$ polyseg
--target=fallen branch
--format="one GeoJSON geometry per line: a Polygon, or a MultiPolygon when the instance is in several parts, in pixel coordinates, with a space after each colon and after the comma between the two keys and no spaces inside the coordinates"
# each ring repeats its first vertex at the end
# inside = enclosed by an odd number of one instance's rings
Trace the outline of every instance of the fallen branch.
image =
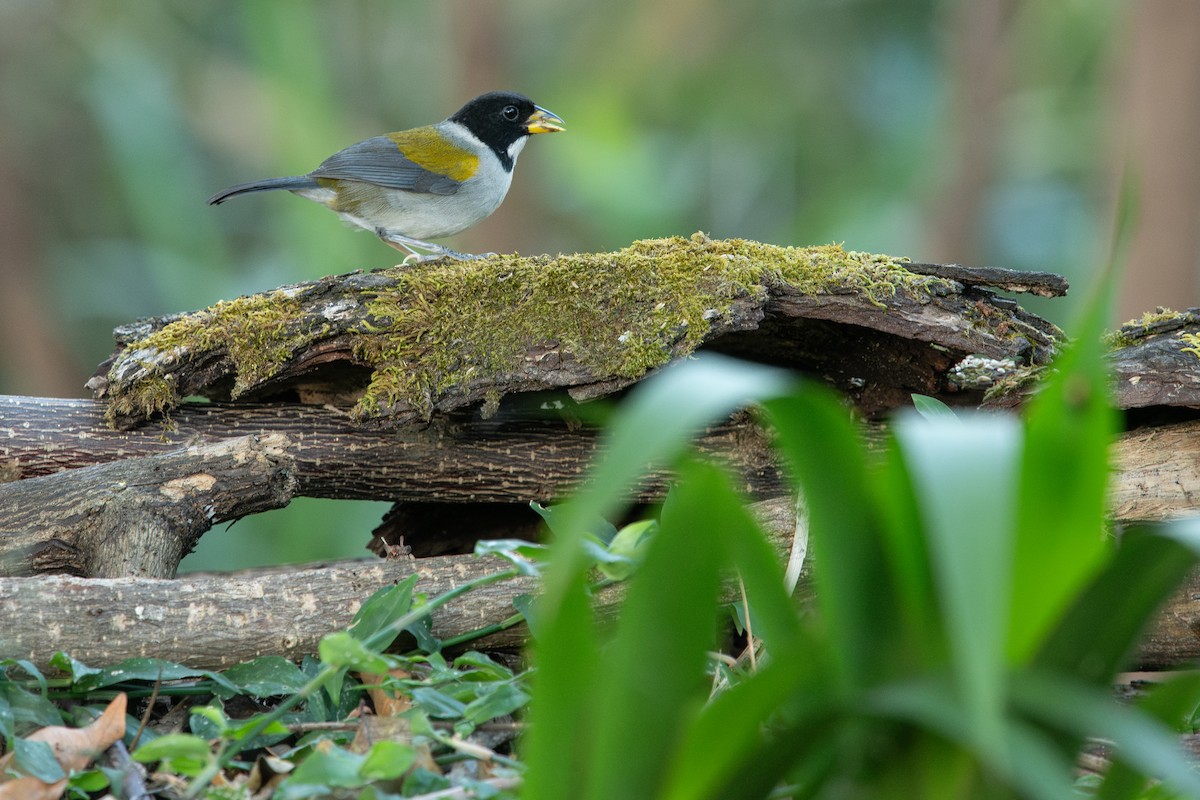
{"type": "MultiPolygon", "coordinates": [[[[172,414],[170,425],[154,423],[126,431],[112,430],[104,420],[104,405],[93,401],[0,396],[0,465],[5,465],[10,480],[168,452],[189,443],[212,442],[251,433],[283,436],[296,480],[295,495],[324,498],[427,502],[543,502],[555,499],[575,485],[596,451],[596,430],[554,415],[546,420],[500,413],[487,421],[472,415],[436,418],[430,422],[391,429],[354,423],[346,413],[330,408],[294,404],[254,405],[186,404],[172,414]]],[[[731,423],[710,429],[698,442],[703,451],[721,456],[739,472],[745,492],[762,497],[785,491],[765,434],[743,415],[731,423]]],[[[650,473],[642,484],[641,499],[659,498],[665,489],[666,472],[650,473]]]]}
{"type": "MultiPolygon", "coordinates": [[[[25,658],[44,669],[55,652],[62,649],[86,663],[111,664],[133,657],[160,658],[198,668],[221,669],[267,654],[296,659],[315,652],[322,636],[347,627],[364,600],[381,587],[394,584],[417,572],[421,577],[417,590],[432,597],[470,580],[510,568],[502,559],[459,555],[413,559],[354,561],[315,566],[287,566],[225,574],[191,574],[172,580],[137,578],[84,579],[65,575],[0,578],[0,607],[6,608],[6,624],[0,631],[0,658],[25,658]]],[[[1157,624],[1143,644],[1135,666],[1147,669],[1177,668],[1200,659],[1200,606],[1192,598],[1200,594],[1200,575],[1193,575],[1159,616],[1157,624]]],[[[536,579],[518,578],[493,584],[464,596],[433,614],[433,633],[444,640],[502,624],[514,614],[513,598],[537,591],[536,579]]],[[[789,499],[754,503],[754,511],[782,555],[787,552],[795,524],[794,507],[789,499]]],[[[469,647],[520,648],[529,632],[519,623],[471,641],[469,647]]],[[[597,598],[602,613],[615,610],[621,588],[610,587],[597,598]]],[[[807,565],[798,592],[811,597],[807,565]]]]}
{"type": "Polygon", "coordinates": [[[950,397],[957,392],[947,374],[968,354],[1012,361],[1014,367],[1046,363],[1062,335],[1054,326],[983,289],[910,270],[902,259],[846,251],[839,247],[789,248],[739,240],[715,241],[699,236],[638,242],[614,253],[532,258],[501,256],[469,263],[433,263],[422,268],[336,276],[230,301],[197,312],[144,320],[117,330],[118,349],[87,385],[109,405],[110,419],[122,427],[134,426],[157,412],[174,410],[186,395],[247,402],[289,400],[347,408],[356,419],[399,425],[482,403],[486,417],[504,396],[566,389],[575,400],[613,394],[663,365],[705,347],[813,372],[846,393],[868,417],[907,404],[909,391],[950,397]]]}
{"type": "Polygon", "coordinates": [[[0,574],[17,575],[60,572],[92,576],[173,577],[179,562],[211,526],[255,512],[284,506],[290,501],[295,487],[286,437],[277,434],[222,440],[157,455],[120,461],[0,484],[0,574]]]}
{"type": "Polygon", "coordinates": [[[956,264],[940,265],[942,264],[907,263],[906,267],[911,271],[949,279],[971,286],[982,286],[1045,297],[1056,297],[1065,296],[1069,288],[1067,279],[1055,273],[1028,271],[989,267],[966,267],[956,264]]]}
{"type": "MultiPolygon", "coordinates": [[[[439,418],[429,424],[390,429],[356,424],[338,410],[293,404],[263,405],[184,404],[173,416],[171,427],[155,424],[128,431],[113,431],[104,422],[103,404],[85,400],[0,397],[0,465],[6,465],[10,479],[33,477],[133,457],[167,453],[189,443],[215,442],[250,431],[272,435],[292,462],[296,496],[417,502],[518,503],[554,500],[576,484],[596,450],[595,431],[559,420],[439,418]]],[[[1162,520],[1200,510],[1200,420],[1134,430],[1122,435],[1113,450],[1116,466],[1111,493],[1112,516],[1118,522],[1162,520]]],[[[778,496],[786,491],[768,442],[758,426],[744,416],[707,432],[698,442],[702,450],[720,456],[740,474],[742,490],[757,497],[778,496]]],[[[667,475],[658,471],[642,485],[638,500],[660,497],[667,475]]]]}
{"type": "MultiPolygon", "coordinates": [[[[0,607],[5,608],[5,624],[0,630],[0,658],[26,658],[44,669],[55,651],[62,650],[87,663],[110,664],[132,657],[160,658],[199,668],[224,668],[268,653],[295,659],[315,652],[322,636],[347,627],[363,601],[379,588],[397,583],[415,573],[421,576],[416,590],[433,597],[472,579],[510,569],[511,564],[499,558],[463,555],[411,559],[356,561],[309,567],[290,566],[223,574],[191,574],[170,581],[131,577],[86,579],[64,575],[0,578],[0,607]]],[[[515,613],[513,598],[538,590],[535,578],[504,580],[468,593],[433,614],[433,634],[444,639],[499,624],[515,613]]],[[[754,504],[754,510],[781,552],[786,552],[795,524],[792,502],[785,500],[754,504]]],[[[528,634],[523,625],[494,632],[485,639],[487,647],[521,647],[528,634]]],[[[613,586],[598,595],[601,606],[612,608],[620,596],[620,586],[613,586]]]]}
{"type": "MultiPolygon", "coordinates": [[[[507,562],[462,555],[415,560],[345,562],[321,567],[289,567],[230,574],[190,575],[173,580],[134,578],[84,579],[66,575],[0,579],[0,604],[9,609],[0,643],[0,657],[27,658],[43,668],[56,650],[63,650],[86,663],[111,664],[132,657],[156,657],[199,668],[223,668],[267,653],[295,659],[315,652],[321,636],[347,627],[363,601],[379,588],[399,582],[415,572],[423,576],[418,590],[433,596],[475,576],[508,568],[507,562]]],[[[513,612],[512,597],[535,590],[532,578],[501,582],[469,594],[435,615],[435,634],[445,638],[501,621],[513,612]]],[[[515,635],[498,635],[493,642],[516,644],[515,635]]]]}

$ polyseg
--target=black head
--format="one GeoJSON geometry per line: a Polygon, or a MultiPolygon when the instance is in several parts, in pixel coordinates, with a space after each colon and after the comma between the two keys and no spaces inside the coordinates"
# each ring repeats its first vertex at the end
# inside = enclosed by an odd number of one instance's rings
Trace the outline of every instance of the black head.
{"type": "Polygon", "coordinates": [[[507,169],[511,169],[514,153],[510,148],[517,141],[532,134],[563,131],[562,120],[547,110],[537,106],[528,98],[517,93],[500,91],[483,94],[468,102],[448,119],[466,127],[481,141],[493,149],[507,169]]]}

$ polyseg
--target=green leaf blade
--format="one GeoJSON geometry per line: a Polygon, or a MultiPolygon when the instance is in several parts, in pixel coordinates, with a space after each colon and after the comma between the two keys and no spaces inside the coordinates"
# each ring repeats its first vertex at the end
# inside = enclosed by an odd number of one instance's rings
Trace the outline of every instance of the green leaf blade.
{"type": "Polygon", "coordinates": [[[1023,434],[1016,418],[998,415],[977,415],[953,421],[922,419],[911,414],[898,417],[894,429],[912,478],[926,532],[927,545],[959,689],[972,716],[971,730],[995,746],[1002,734],[1009,593],[1016,494],[1023,434]]]}
{"type": "Polygon", "coordinates": [[[413,607],[413,590],[419,578],[419,574],[413,574],[396,584],[378,589],[364,603],[355,615],[348,632],[352,636],[362,642],[370,641],[372,648],[381,651],[386,650],[399,634],[401,630],[388,630],[393,622],[407,614],[413,607]]]}
{"type": "Polygon", "coordinates": [[[814,572],[816,601],[828,630],[839,677],[847,690],[870,682],[870,676],[887,662],[878,655],[886,651],[896,627],[896,609],[876,599],[888,595],[891,582],[876,509],[872,501],[865,448],[848,413],[827,390],[807,384],[792,395],[765,404],[778,446],[801,488],[809,513],[809,546],[817,566],[814,572]],[[861,590],[863,584],[875,588],[869,593],[861,590]]]}
{"type": "Polygon", "coordinates": [[[722,486],[727,480],[717,469],[690,461],[680,469],[678,481],[663,506],[658,535],[649,543],[641,569],[631,582],[614,637],[602,665],[594,754],[584,798],[651,798],[680,732],[705,699],[708,683],[704,671],[708,651],[714,646],[717,599],[720,587],[719,571],[725,559],[720,520],[738,503],[722,486]],[[720,496],[727,502],[713,502],[720,496]]]}
{"type": "Polygon", "coordinates": [[[391,667],[388,661],[365,646],[362,641],[345,631],[340,631],[323,637],[319,645],[318,650],[321,661],[330,666],[356,670],[373,674],[386,674],[391,667]]]}
{"type": "Polygon", "coordinates": [[[1026,664],[1076,593],[1088,582],[1105,559],[1106,498],[1111,469],[1109,447],[1117,430],[1118,416],[1109,398],[1109,378],[1101,334],[1111,303],[1112,280],[1100,280],[1097,286],[1100,295],[1088,304],[1078,327],[1076,340],[1054,363],[1055,369],[1026,408],[1026,432],[1020,497],[1007,654],[1012,665],[1026,664]]]}
{"type": "Polygon", "coordinates": [[[264,656],[229,668],[222,673],[225,678],[235,684],[239,689],[247,694],[260,698],[293,694],[299,692],[310,679],[291,661],[280,656],[264,656]]]}
{"type": "Polygon", "coordinates": [[[582,489],[554,513],[557,535],[550,553],[551,566],[546,570],[544,589],[533,616],[540,635],[532,650],[537,667],[529,716],[534,723],[524,742],[528,773],[522,796],[528,800],[555,800],[581,791],[596,704],[579,688],[591,686],[598,673],[599,644],[584,579],[588,568],[581,544],[592,520],[603,518],[628,499],[630,488],[648,468],[676,459],[697,431],[751,402],[783,394],[795,381],[786,372],[709,354],[667,368],[636,387],[601,441],[602,458],[588,470],[582,489]],[[553,646],[539,647],[538,641],[553,642],[553,646]]]}

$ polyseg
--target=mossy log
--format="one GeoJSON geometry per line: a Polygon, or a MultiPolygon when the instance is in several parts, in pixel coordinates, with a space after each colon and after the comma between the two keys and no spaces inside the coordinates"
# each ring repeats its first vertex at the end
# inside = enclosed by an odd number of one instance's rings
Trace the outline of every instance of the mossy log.
{"type": "Polygon", "coordinates": [[[337,276],[221,303],[199,312],[148,320],[117,330],[119,348],[88,385],[109,404],[111,420],[123,428],[176,407],[188,395],[243,402],[289,401],[345,408],[355,420],[400,425],[480,404],[486,417],[506,395],[552,390],[583,399],[616,392],[665,364],[704,347],[804,370],[828,380],[870,417],[905,404],[913,391],[974,405],[989,382],[965,381],[954,369],[967,355],[993,360],[1009,372],[1046,363],[1062,335],[1055,327],[981,286],[1005,281],[990,269],[976,284],[963,282],[970,270],[954,267],[955,280],[909,269],[903,259],[847,251],[837,246],[792,249],[739,240],[715,241],[700,236],[644,241],[615,253],[529,258],[509,256],[337,276]]]}
{"type": "Polygon", "coordinates": [[[1111,359],[1115,391],[1119,407],[1129,410],[1149,409],[1154,420],[1154,409],[1200,408],[1200,308],[1177,312],[1159,308],[1157,312],[1145,314],[1141,319],[1132,320],[1110,335],[1109,342],[1113,349],[1111,359]]]}

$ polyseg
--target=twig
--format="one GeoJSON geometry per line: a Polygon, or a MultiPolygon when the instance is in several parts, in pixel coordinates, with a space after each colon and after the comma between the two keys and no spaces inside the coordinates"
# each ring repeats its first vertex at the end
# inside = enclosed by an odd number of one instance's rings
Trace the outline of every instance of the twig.
{"type": "MultiPolygon", "coordinates": [[[[468,787],[453,787],[444,790],[415,796],[409,800],[468,800],[477,797],[475,790],[468,787]]],[[[515,776],[504,776],[487,779],[479,782],[485,783],[499,790],[512,789],[518,788],[522,782],[522,778],[515,776]]]]}
{"type": "MultiPolygon", "coordinates": [[[[331,731],[353,731],[359,727],[359,719],[352,720],[321,722],[302,722],[287,724],[286,726],[292,733],[301,733],[331,731]]],[[[525,731],[525,724],[518,722],[487,722],[474,726],[473,731],[487,733],[519,733],[525,731]]],[[[454,730],[455,726],[454,722],[443,720],[430,720],[430,725],[436,729],[454,730]]]]}
{"type": "Polygon", "coordinates": [[[991,267],[966,267],[955,264],[945,264],[904,263],[905,268],[912,272],[940,277],[969,285],[984,286],[1016,292],[1027,293],[1045,297],[1055,297],[1067,295],[1069,287],[1068,281],[1062,276],[1046,272],[1025,271],[991,267]]]}
{"type": "Polygon", "coordinates": [[[108,757],[121,774],[120,796],[130,800],[142,800],[153,797],[145,784],[140,765],[132,761],[128,750],[122,740],[117,740],[110,749],[108,757]]]}
{"type": "Polygon", "coordinates": [[[131,749],[136,750],[140,738],[147,726],[150,718],[162,684],[162,677],[163,669],[161,661],[158,668],[158,673],[144,712],[140,720],[138,728],[130,746],[131,749]]]}
{"type": "Polygon", "coordinates": [[[480,744],[462,739],[455,733],[448,737],[439,737],[439,741],[460,753],[480,761],[493,762],[513,768],[521,768],[519,762],[497,753],[492,749],[480,744]]]}
{"type": "Polygon", "coordinates": [[[755,637],[753,631],[749,605],[744,583],[743,577],[739,573],[738,577],[739,589],[741,597],[744,617],[746,626],[747,642],[746,650],[749,655],[750,668],[752,673],[757,672],[757,662],[755,650],[755,637]]]}

